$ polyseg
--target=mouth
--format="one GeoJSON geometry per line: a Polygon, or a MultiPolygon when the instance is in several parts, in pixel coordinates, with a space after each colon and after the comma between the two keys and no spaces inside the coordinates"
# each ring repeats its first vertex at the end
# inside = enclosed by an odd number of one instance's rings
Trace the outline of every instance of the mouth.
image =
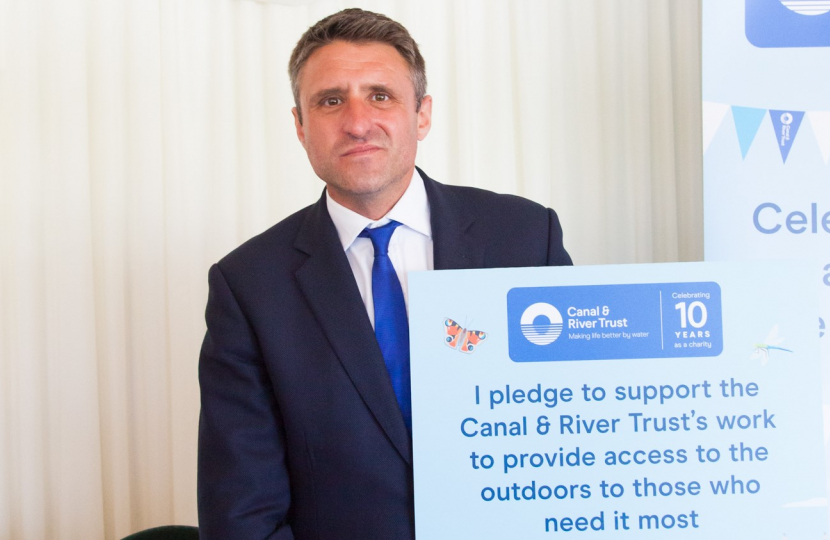
{"type": "Polygon", "coordinates": [[[366,145],[362,145],[351,148],[342,154],[341,153],[341,157],[359,157],[364,155],[368,155],[377,151],[381,151],[381,148],[375,145],[368,144],[366,145]]]}

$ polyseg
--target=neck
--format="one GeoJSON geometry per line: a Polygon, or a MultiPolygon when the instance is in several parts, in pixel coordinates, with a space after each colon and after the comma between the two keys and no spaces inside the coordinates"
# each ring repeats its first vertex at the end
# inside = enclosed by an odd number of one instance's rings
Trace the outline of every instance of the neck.
{"type": "Polygon", "coordinates": [[[328,192],[333,200],[350,210],[374,221],[381,219],[395,206],[410,185],[414,173],[414,169],[401,181],[394,184],[379,192],[366,194],[350,194],[327,185],[328,192]]]}

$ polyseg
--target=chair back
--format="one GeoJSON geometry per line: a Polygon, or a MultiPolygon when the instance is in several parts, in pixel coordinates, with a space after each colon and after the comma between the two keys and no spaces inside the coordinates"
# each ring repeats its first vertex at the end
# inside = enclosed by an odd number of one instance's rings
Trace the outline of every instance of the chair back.
{"type": "Polygon", "coordinates": [[[183,526],[171,525],[165,526],[157,527],[134,533],[124,538],[123,540],[199,540],[198,528],[190,526],[183,526]]]}

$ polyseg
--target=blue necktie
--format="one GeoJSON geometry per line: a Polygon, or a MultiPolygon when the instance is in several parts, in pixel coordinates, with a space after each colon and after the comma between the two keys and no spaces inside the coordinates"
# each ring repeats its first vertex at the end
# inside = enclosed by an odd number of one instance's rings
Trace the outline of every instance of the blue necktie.
{"type": "Polygon", "coordinates": [[[374,309],[375,333],[381,351],[407,428],[411,430],[411,394],[409,358],[409,340],[408,321],[403,291],[395,269],[388,255],[388,245],[394,230],[401,224],[391,220],[387,225],[371,229],[364,229],[359,236],[370,239],[374,249],[374,259],[372,271],[372,286],[374,309]]]}

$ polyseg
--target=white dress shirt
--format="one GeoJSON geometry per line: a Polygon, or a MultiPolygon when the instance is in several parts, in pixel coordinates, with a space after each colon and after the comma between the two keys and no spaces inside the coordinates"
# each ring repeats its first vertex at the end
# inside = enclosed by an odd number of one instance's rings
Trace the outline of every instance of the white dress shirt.
{"type": "Polygon", "coordinates": [[[409,306],[407,273],[413,271],[433,270],[433,245],[429,205],[423,180],[416,169],[408,188],[392,209],[381,220],[373,221],[339,204],[326,192],[327,208],[351,267],[359,290],[371,322],[374,327],[374,309],[372,289],[372,270],[374,259],[374,250],[370,239],[359,237],[360,232],[366,227],[373,228],[384,225],[392,220],[403,224],[396,228],[390,240],[388,254],[400,281],[403,292],[407,310],[409,306]]]}

